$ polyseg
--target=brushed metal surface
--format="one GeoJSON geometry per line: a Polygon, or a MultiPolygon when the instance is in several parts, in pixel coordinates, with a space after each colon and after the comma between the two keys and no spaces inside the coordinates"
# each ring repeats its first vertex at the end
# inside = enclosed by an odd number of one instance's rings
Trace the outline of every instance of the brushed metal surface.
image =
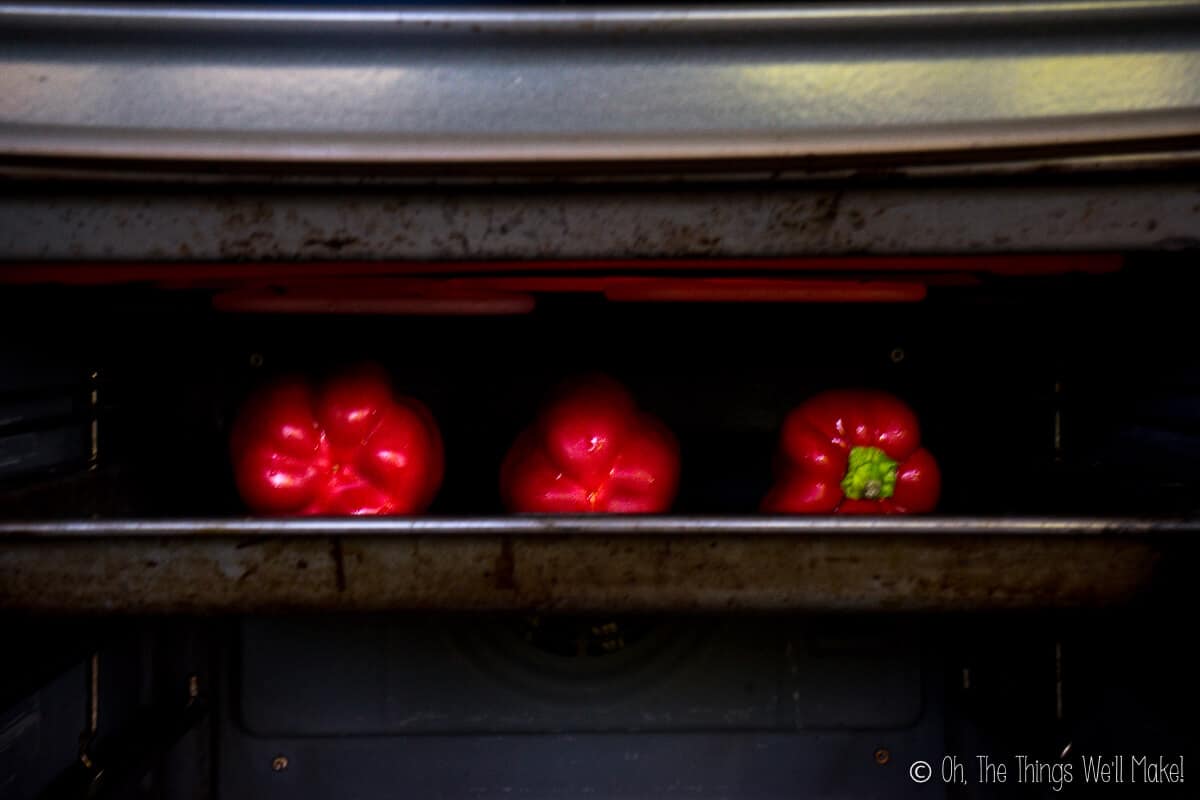
{"type": "Polygon", "coordinates": [[[1200,3],[1183,0],[1132,2],[850,4],[579,9],[314,10],[153,5],[8,3],[0,6],[0,157],[397,164],[783,159],[1076,146],[1135,149],[1200,136],[1200,3]]]}

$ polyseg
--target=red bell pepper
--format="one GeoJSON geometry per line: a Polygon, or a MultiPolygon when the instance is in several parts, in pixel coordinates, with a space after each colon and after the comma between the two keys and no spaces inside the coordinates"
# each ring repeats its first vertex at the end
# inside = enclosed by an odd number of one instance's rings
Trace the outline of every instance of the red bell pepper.
{"type": "Polygon", "coordinates": [[[566,513],[602,512],[623,513],[655,513],[669,510],[676,494],[679,474],[679,453],[676,438],[658,419],[638,409],[630,393],[614,379],[595,375],[563,386],[550,399],[533,425],[520,434],[504,460],[501,471],[501,495],[508,510],[520,512],[566,513]]]}
{"type": "Polygon", "coordinates": [[[913,411],[898,398],[880,391],[842,391],[820,393],[792,411],[784,422],[776,463],[776,482],[763,503],[763,511],[778,513],[844,513],[865,514],[920,513],[934,510],[940,492],[941,474],[930,452],[920,447],[919,423],[913,411]]]}
{"type": "Polygon", "coordinates": [[[415,399],[394,395],[387,373],[375,365],[363,365],[334,377],[319,387],[302,378],[287,378],[263,387],[244,404],[235,422],[231,438],[231,454],[237,486],[245,503],[257,512],[300,515],[405,514],[421,512],[430,505],[443,477],[444,459],[441,435],[429,410],[415,399]]]}

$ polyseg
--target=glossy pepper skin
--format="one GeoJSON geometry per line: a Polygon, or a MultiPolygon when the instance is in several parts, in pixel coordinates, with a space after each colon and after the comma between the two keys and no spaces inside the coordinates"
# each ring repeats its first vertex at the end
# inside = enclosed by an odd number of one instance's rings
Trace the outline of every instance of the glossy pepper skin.
{"type": "Polygon", "coordinates": [[[884,392],[843,390],[820,393],[792,411],[783,424],[776,463],[776,482],[761,506],[766,513],[817,514],[831,513],[866,514],[922,513],[934,510],[942,487],[940,472],[932,455],[921,446],[918,421],[912,410],[898,398],[884,392]]]}
{"type": "Polygon", "coordinates": [[[509,511],[552,513],[655,513],[668,511],[675,497],[679,476],[679,453],[676,438],[658,419],[638,409],[631,394],[615,380],[602,376],[592,376],[566,384],[553,394],[534,423],[519,435],[503,462],[500,481],[502,498],[509,511]]]}
{"type": "Polygon", "coordinates": [[[237,488],[247,505],[256,512],[286,515],[385,515],[418,513],[428,508],[443,478],[444,458],[441,435],[429,410],[416,399],[394,395],[388,376],[379,366],[363,365],[335,376],[318,387],[301,377],[286,378],[265,386],[249,398],[239,412],[231,436],[230,448],[237,488]]]}

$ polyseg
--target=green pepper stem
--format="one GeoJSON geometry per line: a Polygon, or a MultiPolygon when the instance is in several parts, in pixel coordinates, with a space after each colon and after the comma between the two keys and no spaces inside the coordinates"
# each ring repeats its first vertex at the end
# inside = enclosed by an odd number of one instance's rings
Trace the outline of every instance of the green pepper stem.
{"type": "Polygon", "coordinates": [[[879,500],[890,498],[894,493],[898,470],[898,462],[888,457],[884,451],[878,448],[866,446],[855,446],[849,451],[847,471],[841,483],[841,487],[846,497],[855,500],[879,500]]]}

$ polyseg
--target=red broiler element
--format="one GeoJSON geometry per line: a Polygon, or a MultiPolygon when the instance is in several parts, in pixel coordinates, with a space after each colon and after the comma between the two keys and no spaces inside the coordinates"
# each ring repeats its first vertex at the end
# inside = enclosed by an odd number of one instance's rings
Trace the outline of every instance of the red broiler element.
{"type": "Polygon", "coordinates": [[[431,412],[417,400],[394,394],[387,374],[375,365],[364,365],[338,375],[317,387],[304,378],[286,378],[263,387],[246,402],[236,419],[231,439],[231,454],[237,486],[244,501],[256,512],[289,515],[375,515],[419,513],[430,506],[445,472],[442,439],[431,412]]]}
{"type": "Polygon", "coordinates": [[[658,419],[638,409],[631,394],[612,378],[593,376],[564,385],[554,394],[533,425],[521,433],[507,455],[501,469],[501,494],[510,511],[553,513],[655,513],[668,511],[678,489],[680,454],[675,436],[658,419]]]}
{"type": "Polygon", "coordinates": [[[917,417],[907,405],[892,395],[876,391],[831,391],[817,395],[792,411],[784,422],[776,463],[776,483],[763,502],[763,511],[775,513],[837,513],[870,514],[918,513],[933,511],[939,497],[941,481],[939,469],[931,454],[921,446],[917,417]]]}

